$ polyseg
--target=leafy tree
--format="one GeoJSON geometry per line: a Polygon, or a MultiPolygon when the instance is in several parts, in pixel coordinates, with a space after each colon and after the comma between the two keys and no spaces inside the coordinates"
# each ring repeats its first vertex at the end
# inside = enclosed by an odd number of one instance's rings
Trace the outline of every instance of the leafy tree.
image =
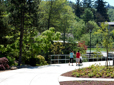
{"type": "Polygon", "coordinates": [[[114,9],[110,8],[109,10],[108,8],[108,13],[110,21],[113,22],[114,20],[114,9]]]}
{"type": "MultiPolygon", "coordinates": [[[[55,26],[51,23],[54,22],[54,23],[57,21],[54,20],[55,18],[53,20],[53,16],[54,17],[57,15],[54,15],[56,11],[55,10],[59,11],[57,9],[53,9],[55,8],[53,7],[55,2],[58,0],[55,1],[51,0],[49,1],[42,1],[39,6],[39,12],[40,10],[39,14],[40,20],[39,22],[41,26],[42,27],[41,32],[50,28],[50,27],[54,27],[55,26]]],[[[59,17],[56,17],[56,18],[57,19],[59,17]]]]}
{"type": "Polygon", "coordinates": [[[113,47],[112,46],[113,41],[111,35],[110,37],[110,33],[113,33],[114,31],[109,31],[108,26],[106,23],[101,23],[101,25],[100,29],[96,32],[94,33],[97,34],[101,34],[103,38],[102,45],[103,46],[106,48],[107,54],[107,68],[108,66],[108,54],[109,50],[113,47]]]}
{"type": "Polygon", "coordinates": [[[48,61],[48,57],[49,51],[51,47],[53,40],[58,40],[60,37],[61,33],[59,32],[55,32],[55,28],[52,27],[48,30],[44,31],[41,35],[36,38],[37,41],[36,42],[36,46],[35,45],[36,49],[39,49],[44,50],[42,51],[46,53],[46,58],[45,56],[46,60],[47,61],[48,61]],[[40,45],[40,48],[38,48],[39,46],[40,45]],[[41,43],[39,44],[37,44],[37,43],[41,43]]]}
{"type": "Polygon", "coordinates": [[[63,54],[62,50],[66,47],[63,46],[63,43],[59,42],[54,42],[51,46],[52,51],[51,52],[55,54],[63,54]]]}
{"type": "Polygon", "coordinates": [[[62,40],[64,41],[64,45],[65,47],[66,36],[65,38],[66,34],[67,32],[68,34],[68,29],[71,28],[72,29],[73,24],[75,21],[75,16],[73,12],[73,11],[70,6],[66,5],[63,7],[65,7],[63,11],[60,15],[60,18],[61,22],[60,20],[61,26],[60,24],[61,31],[59,31],[63,33],[63,37],[62,40]]]}
{"type": "Polygon", "coordinates": [[[82,36],[82,34],[85,34],[85,22],[83,20],[79,19],[78,21],[73,23],[74,24],[71,30],[70,28],[69,31],[70,32],[73,34],[75,40],[80,40],[80,39],[82,36]]]}
{"type": "Polygon", "coordinates": [[[81,41],[85,41],[85,44],[89,46],[90,42],[90,29],[91,31],[91,45],[94,46],[96,45],[98,38],[100,43],[100,41],[101,41],[98,35],[94,35],[93,33],[99,29],[99,27],[96,22],[92,21],[88,21],[85,26],[84,29],[85,27],[84,32],[85,33],[83,33],[81,38],[80,39],[81,41]]]}
{"type": "Polygon", "coordinates": [[[86,10],[85,8],[84,14],[81,16],[83,20],[87,23],[89,21],[94,19],[94,18],[93,14],[91,10],[87,8],[86,10]]]}
{"type": "Polygon", "coordinates": [[[80,54],[85,54],[87,49],[87,46],[85,45],[85,41],[79,41],[77,46],[79,47],[77,49],[82,53],[80,54]]]}

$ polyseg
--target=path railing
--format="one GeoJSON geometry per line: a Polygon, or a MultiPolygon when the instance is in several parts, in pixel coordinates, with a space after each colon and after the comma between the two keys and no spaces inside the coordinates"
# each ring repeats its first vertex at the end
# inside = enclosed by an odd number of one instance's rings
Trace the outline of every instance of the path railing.
{"type": "MultiPolygon", "coordinates": [[[[69,61],[69,54],[56,54],[54,55],[50,55],[50,63],[52,64],[54,64],[59,63],[57,64],[62,63],[68,63],[69,61]]],[[[82,56],[81,54],[83,61],[83,62],[87,62],[100,61],[106,61],[107,59],[107,57],[102,56],[104,55],[98,54],[90,54],[92,55],[88,54],[83,54],[82,56]]],[[[108,60],[114,60],[114,54],[108,54],[108,60]]],[[[76,57],[74,54],[74,57],[73,62],[76,62],[76,57]]]]}

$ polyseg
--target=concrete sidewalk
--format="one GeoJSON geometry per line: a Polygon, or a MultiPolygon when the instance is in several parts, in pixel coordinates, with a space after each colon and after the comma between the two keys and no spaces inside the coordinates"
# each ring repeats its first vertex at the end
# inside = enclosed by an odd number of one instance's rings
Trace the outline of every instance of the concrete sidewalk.
{"type": "MultiPolygon", "coordinates": [[[[79,78],[76,78],[66,77],[60,76],[60,75],[66,72],[80,68],[87,67],[91,65],[96,63],[97,64],[101,63],[101,65],[105,65],[105,61],[100,61],[102,62],[85,62],[84,61],[83,66],[76,66],[75,62],[74,65],[75,66],[69,66],[67,62],[67,64],[54,64],[43,66],[36,67],[26,68],[19,69],[10,71],[0,72],[0,85],[59,85],[59,82],[64,81],[76,80],[78,79],[83,80],[79,78]]],[[[110,64],[112,64],[112,61],[110,61],[110,64]]],[[[90,79],[91,80],[90,78],[86,78],[86,79],[90,79]]]]}

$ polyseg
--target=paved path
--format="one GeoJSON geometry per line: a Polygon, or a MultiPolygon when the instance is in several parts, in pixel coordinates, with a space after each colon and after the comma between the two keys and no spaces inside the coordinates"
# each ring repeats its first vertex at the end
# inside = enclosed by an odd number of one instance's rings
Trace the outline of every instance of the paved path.
{"type": "MultiPolygon", "coordinates": [[[[74,62],[74,66],[69,66],[68,67],[68,63],[66,64],[54,64],[43,66],[38,67],[26,68],[19,69],[10,71],[0,72],[0,85],[59,85],[59,81],[78,80],[75,78],[65,77],[59,76],[62,74],[69,71],[74,70],[79,68],[80,67],[79,66],[75,66],[76,65],[74,62]]],[[[96,64],[102,63],[100,64],[105,65],[105,62],[103,61],[101,62],[87,62],[83,63],[83,66],[80,66],[81,69],[83,67],[87,67],[93,64],[98,63],[96,64]]],[[[79,78],[77,79],[83,80],[85,79],[81,79],[79,78]]],[[[109,63],[112,64],[112,61],[109,63]]]]}

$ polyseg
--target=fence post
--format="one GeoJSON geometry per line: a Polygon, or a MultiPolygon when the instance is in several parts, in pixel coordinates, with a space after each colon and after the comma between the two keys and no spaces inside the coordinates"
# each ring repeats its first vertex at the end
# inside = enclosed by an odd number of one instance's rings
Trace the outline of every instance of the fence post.
{"type": "Polygon", "coordinates": [[[50,63],[52,64],[52,54],[51,57],[50,63]]]}
{"type": "Polygon", "coordinates": [[[66,54],[65,56],[65,64],[66,62],[66,54]]]}
{"type": "Polygon", "coordinates": [[[59,55],[58,57],[58,65],[59,63],[59,55]]]}

